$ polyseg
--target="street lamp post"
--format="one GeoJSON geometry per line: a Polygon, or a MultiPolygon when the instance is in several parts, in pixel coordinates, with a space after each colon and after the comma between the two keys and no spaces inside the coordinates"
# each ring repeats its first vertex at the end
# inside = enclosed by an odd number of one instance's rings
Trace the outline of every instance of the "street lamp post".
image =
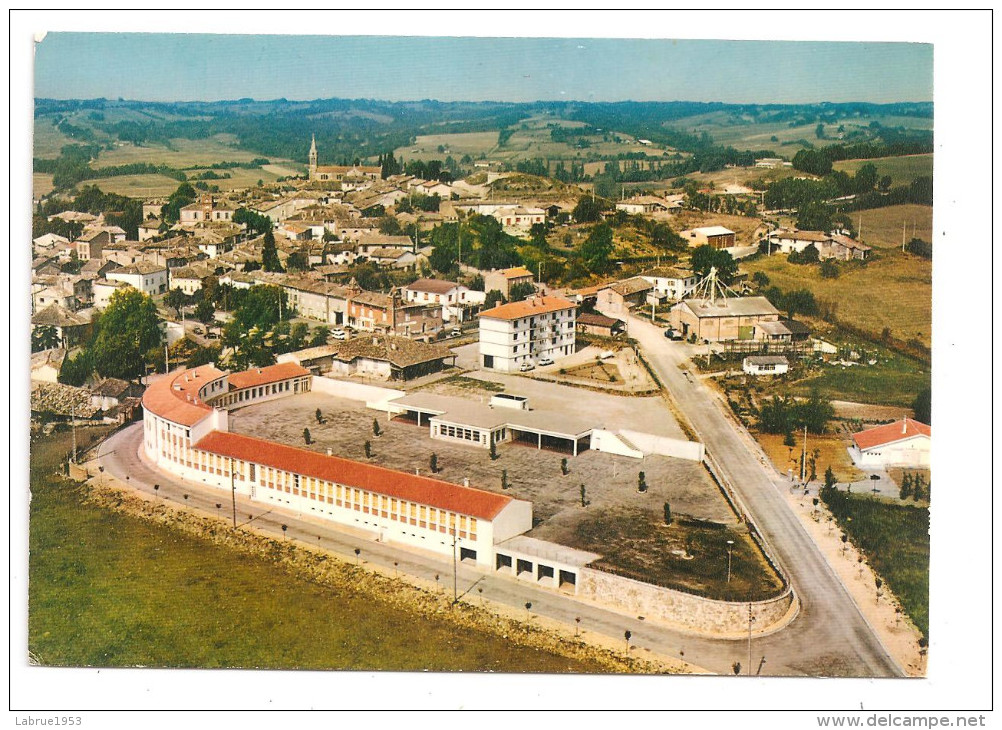
{"type": "Polygon", "coordinates": [[[458,575],[457,552],[457,542],[456,525],[454,522],[452,530],[453,534],[452,546],[453,550],[454,596],[453,604],[458,603],[458,575]]]}
{"type": "Polygon", "coordinates": [[[232,517],[234,530],[237,526],[236,502],[235,495],[236,495],[235,486],[235,477],[233,467],[233,459],[231,456],[230,461],[231,491],[232,503],[232,517]]]}
{"type": "Polygon", "coordinates": [[[734,541],[732,540],[727,540],[728,549],[728,556],[727,579],[727,583],[729,584],[731,577],[731,568],[732,552],[734,541]]]}

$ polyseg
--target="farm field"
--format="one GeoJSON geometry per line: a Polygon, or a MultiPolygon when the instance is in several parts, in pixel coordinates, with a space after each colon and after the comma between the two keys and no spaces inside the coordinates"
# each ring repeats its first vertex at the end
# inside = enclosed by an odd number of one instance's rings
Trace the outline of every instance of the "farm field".
{"type": "MultiPolygon", "coordinates": [[[[893,336],[903,340],[915,338],[928,347],[931,342],[932,316],[932,262],[894,249],[873,252],[877,255],[865,265],[840,265],[840,277],[833,279],[821,279],[818,266],[789,264],[783,255],[764,256],[741,262],[741,269],[752,275],[760,270],[768,276],[771,284],[785,291],[807,288],[818,300],[827,300],[835,305],[837,319],[871,332],[880,333],[886,326],[893,336]]],[[[872,238],[866,232],[866,220],[864,216],[864,241],[872,238]]]]}
{"type": "Polygon", "coordinates": [[[33,157],[37,158],[52,159],[59,157],[61,150],[63,146],[76,143],[73,139],[65,135],[52,124],[51,118],[37,118],[34,123],[33,134],[33,157]]]}
{"type": "Polygon", "coordinates": [[[874,164],[880,177],[887,175],[892,178],[892,185],[908,185],[917,177],[933,177],[933,154],[924,154],[867,159],[858,159],[837,161],[833,164],[833,168],[853,175],[862,167],[867,164],[874,164]]]}
{"type": "Polygon", "coordinates": [[[402,157],[407,160],[421,160],[444,159],[443,153],[438,152],[438,147],[442,146],[449,150],[448,154],[457,159],[467,154],[476,160],[481,154],[488,155],[497,146],[498,136],[498,131],[427,135],[418,136],[414,145],[397,148],[394,152],[395,157],[402,157]]]}
{"type": "Polygon", "coordinates": [[[850,215],[857,224],[862,223],[862,240],[868,245],[885,248],[892,248],[900,250],[903,224],[906,228],[906,240],[916,237],[928,242],[933,242],[932,228],[933,224],[933,208],[929,206],[910,204],[854,212],[850,215]]]}
{"type": "MultiPolygon", "coordinates": [[[[282,173],[277,173],[260,168],[249,169],[245,168],[233,168],[224,170],[211,170],[220,175],[227,175],[231,177],[219,179],[208,179],[203,181],[210,185],[215,185],[224,191],[249,188],[257,185],[257,181],[261,180],[265,185],[275,182],[279,177],[298,174],[294,171],[286,171],[282,173]]],[[[185,171],[190,181],[194,181],[197,175],[210,170],[206,169],[185,171]]],[[[273,168],[279,166],[268,166],[273,168]]]]}
{"type": "MultiPolygon", "coordinates": [[[[96,168],[142,162],[158,165],[163,164],[176,168],[181,168],[227,161],[236,162],[247,162],[262,156],[237,147],[231,135],[217,135],[211,138],[194,140],[186,139],[171,139],[172,149],[159,145],[136,146],[130,143],[119,143],[111,150],[102,150],[96,162],[92,163],[92,167],[96,168]]],[[[284,160],[269,160],[274,163],[282,163],[284,160]]],[[[304,156],[309,148],[304,147],[304,156]]]]}
{"type": "Polygon", "coordinates": [[[84,181],[81,185],[94,185],[106,193],[112,193],[130,197],[142,198],[167,196],[174,192],[180,184],[178,180],[157,174],[144,174],[142,175],[126,175],[95,179],[84,181]]]}
{"type": "Polygon", "coordinates": [[[44,173],[33,173],[32,178],[33,197],[37,199],[53,190],[53,175],[44,173]]]}

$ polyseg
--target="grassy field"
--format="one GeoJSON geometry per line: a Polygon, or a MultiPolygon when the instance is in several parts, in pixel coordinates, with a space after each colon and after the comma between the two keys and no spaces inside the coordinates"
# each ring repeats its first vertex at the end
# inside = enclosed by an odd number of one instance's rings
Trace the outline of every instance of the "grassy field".
{"type": "Polygon", "coordinates": [[[577,547],[616,556],[615,560],[603,559],[595,563],[596,567],[627,577],[721,600],[760,600],[779,594],[782,584],[744,528],[688,520],[677,514],[670,527],[646,512],[631,512],[626,509],[604,513],[580,522],[576,530],[577,547]],[[735,541],[731,558],[731,582],[727,582],[727,540],[735,541]]]}
{"type": "Polygon", "coordinates": [[[751,274],[761,271],[769,277],[770,283],[785,291],[807,288],[818,298],[835,304],[837,319],[878,334],[886,327],[900,340],[916,339],[928,346],[931,342],[932,320],[932,261],[891,249],[874,252],[874,258],[865,265],[840,265],[840,277],[833,279],[822,279],[817,266],[790,264],[783,255],[764,256],[741,263],[741,269],[751,274]]]}
{"type": "Polygon", "coordinates": [[[68,434],[61,434],[51,443],[39,443],[33,451],[29,573],[29,648],[44,666],[256,667],[261,668],[546,672],[608,672],[591,661],[564,657],[438,619],[415,614],[347,588],[339,589],[309,581],[271,559],[218,544],[89,503],[86,487],[50,473],[68,447],[68,434]]]}
{"type": "Polygon", "coordinates": [[[916,237],[928,242],[932,242],[933,207],[928,206],[908,204],[851,213],[854,222],[862,225],[862,239],[867,245],[884,248],[896,248],[900,251],[903,225],[906,228],[906,240],[916,237]]]}
{"type": "Polygon", "coordinates": [[[65,135],[53,125],[51,118],[40,118],[35,120],[33,131],[33,157],[51,159],[59,157],[62,147],[74,143],[73,139],[65,135]]]}
{"type": "MultiPolygon", "coordinates": [[[[95,185],[106,193],[112,193],[134,198],[164,197],[169,195],[175,191],[181,183],[172,178],[157,174],[127,175],[93,179],[85,181],[82,185],[95,185]]],[[[225,181],[211,181],[215,182],[227,182],[225,181]]]]}
{"type": "MultiPolygon", "coordinates": [[[[259,179],[266,185],[271,184],[281,177],[297,173],[287,170],[282,173],[278,173],[260,168],[249,169],[243,168],[233,168],[226,170],[218,170],[212,171],[221,174],[227,174],[231,177],[223,179],[205,180],[206,184],[218,186],[222,191],[238,189],[244,189],[256,186],[259,179]]],[[[208,169],[200,169],[199,170],[185,171],[191,181],[201,173],[208,169]]],[[[274,168],[278,166],[268,166],[274,168]]]]}
{"type": "Polygon", "coordinates": [[[32,177],[33,197],[38,198],[52,191],[53,189],[53,177],[51,174],[39,173],[33,173],[32,177]]]}
{"type": "Polygon", "coordinates": [[[838,492],[830,498],[829,506],[840,527],[865,554],[868,562],[901,602],[904,610],[923,634],[929,635],[929,560],[930,552],[928,508],[896,504],[868,495],[838,492]]]}
{"type": "Polygon", "coordinates": [[[833,166],[835,170],[845,171],[853,176],[862,167],[867,164],[874,164],[879,176],[889,175],[892,179],[892,184],[896,186],[910,184],[915,178],[924,176],[933,177],[933,154],[923,154],[870,159],[846,160],[835,162],[833,166]]]}
{"type": "MultiPolygon", "coordinates": [[[[171,150],[164,146],[155,144],[136,146],[130,143],[117,142],[113,150],[103,150],[92,166],[96,168],[142,162],[154,164],[165,164],[171,167],[180,168],[225,161],[246,162],[262,156],[239,148],[228,135],[218,135],[209,138],[193,140],[185,139],[171,139],[171,150]]],[[[276,163],[284,162],[280,160],[269,160],[276,163]]]]}
{"type": "Polygon", "coordinates": [[[396,157],[402,157],[407,160],[421,160],[444,159],[444,154],[438,151],[438,147],[442,146],[449,150],[448,154],[457,160],[468,153],[474,160],[482,154],[489,155],[497,145],[499,132],[495,131],[478,132],[451,134],[421,135],[417,137],[414,145],[398,148],[393,152],[396,157]]]}

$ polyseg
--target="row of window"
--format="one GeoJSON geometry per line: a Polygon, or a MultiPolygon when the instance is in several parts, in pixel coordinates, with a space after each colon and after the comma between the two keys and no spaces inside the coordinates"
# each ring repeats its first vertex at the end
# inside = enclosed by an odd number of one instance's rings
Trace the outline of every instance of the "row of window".
{"type": "Polygon", "coordinates": [[[439,424],[439,434],[448,437],[465,440],[479,442],[483,439],[479,430],[459,427],[445,424],[439,424]]]}

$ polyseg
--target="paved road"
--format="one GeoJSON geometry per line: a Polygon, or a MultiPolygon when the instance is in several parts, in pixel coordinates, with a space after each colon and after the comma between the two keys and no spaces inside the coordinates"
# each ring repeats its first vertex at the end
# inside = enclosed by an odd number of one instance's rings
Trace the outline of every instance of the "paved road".
{"type": "MultiPolygon", "coordinates": [[[[460,564],[457,573],[458,591],[464,599],[475,603],[484,600],[505,605],[525,613],[525,602],[532,602],[532,613],[560,621],[585,633],[594,632],[622,643],[625,630],[632,632],[631,643],[637,656],[643,657],[647,651],[680,658],[713,673],[729,674],[735,660],[747,667],[747,644],[745,640],[718,640],[697,638],[633,616],[629,616],[503,576],[484,573],[472,567],[460,564]]],[[[287,526],[284,537],[316,545],[354,561],[354,549],[359,548],[361,561],[422,579],[435,586],[435,575],[443,593],[450,594],[453,589],[453,561],[432,554],[418,553],[376,541],[373,533],[332,526],[292,512],[284,512],[238,496],[236,506],[238,526],[245,529],[249,524],[279,538],[283,536],[282,524],[287,526]]],[[[219,489],[170,476],[152,467],[139,457],[142,434],[142,423],[128,427],[116,433],[99,447],[98,454],[105,471],[144,493],[214,515],[232,525],[233,508],[230,494],[219,489]]],[[[762,674],[799,675],[805,672],[768,658],[763,666],[759,642],[763,640],[753,640],[753,670],[762,667],[762,674]]]]}
{"type": "Polygon", "coordinates": [[[789,488],[763,460],[741,431],[725,414],[722,404],[698,378],[688,378],[679,365],[692,353],[692,348],[667,340],[661,329],[637,318],[630,318],[629,334],[637,339],[651,364],[705,445],[708,452],[733,487],[758,530],[765,537],[793,584],[802,604],[800,615],[789,627],[774,635],[753,641],[753,655],[763,654],[768,657],[770,672],[824,674],[847,676],[903,676],[902,672],[890,657],[787,503],[782,491],[789,488]]]}

